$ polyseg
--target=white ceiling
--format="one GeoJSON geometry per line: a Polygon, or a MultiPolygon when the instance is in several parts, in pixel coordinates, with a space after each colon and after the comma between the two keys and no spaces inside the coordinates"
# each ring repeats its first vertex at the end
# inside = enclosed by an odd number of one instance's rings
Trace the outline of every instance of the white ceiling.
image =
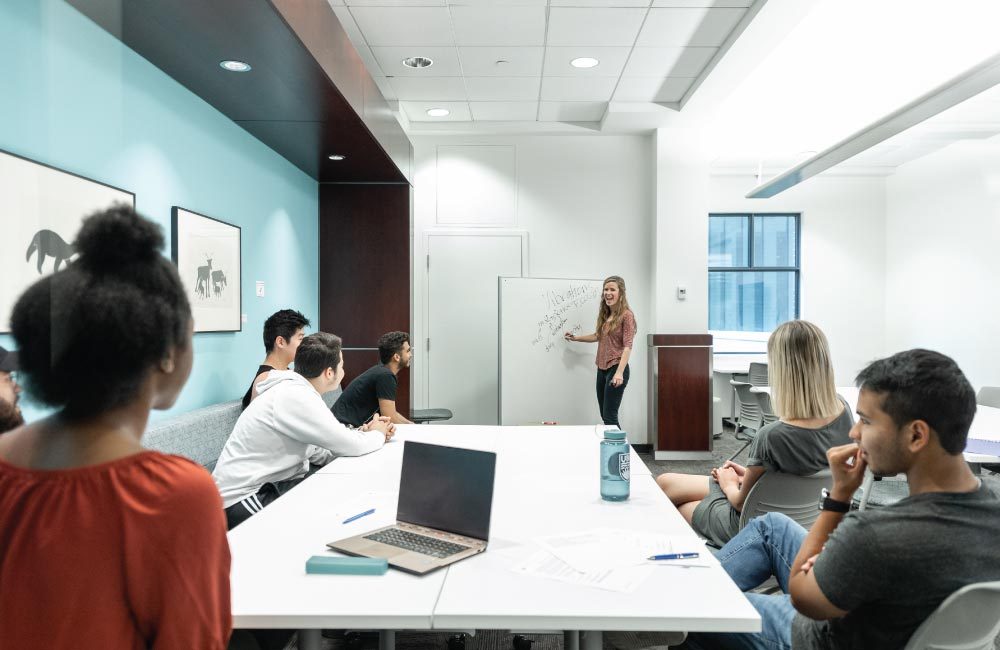
{"type": "Polygon", "coordinates": [[[505,122],[593,122],[602,120],[609,102],[655,102],[677,110],[707,75],[766,0],[437,0],[328,0],[386,99],[398,102],[398,110],[408,123],[505,122]],[[431,57],[434,65],[417,70],[402,65],[402,59],[415,56],[431,57]],[[587,56],[599,59],[599,66],[582,70],[569,65],[571,59],[587,56]],[[448,108],[448,117],[428,117],[429,108],[448,108]]]}

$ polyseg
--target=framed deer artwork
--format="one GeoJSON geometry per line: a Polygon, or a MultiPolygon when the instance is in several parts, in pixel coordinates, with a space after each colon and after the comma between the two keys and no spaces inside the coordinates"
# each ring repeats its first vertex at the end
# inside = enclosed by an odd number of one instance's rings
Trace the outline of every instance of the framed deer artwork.
{"type": "Polygon", "coordinates": [[[10,332],[9,315],[22,292],[41,277],[67,266],[76,259],[73,243],[84,218],[97,211],[111,207],[114,203],[124,203],[135,208],[135,195],[131,192],[26,158],[0,150],[0,227],[0,332],[10,332]]]}
{"type": "Polygon", "coordinates": [[[241,330],[241,229],[236,226],[174,205],[172,209],[172,256],[191,304],[195,332],[228,332],[241,330]]]}

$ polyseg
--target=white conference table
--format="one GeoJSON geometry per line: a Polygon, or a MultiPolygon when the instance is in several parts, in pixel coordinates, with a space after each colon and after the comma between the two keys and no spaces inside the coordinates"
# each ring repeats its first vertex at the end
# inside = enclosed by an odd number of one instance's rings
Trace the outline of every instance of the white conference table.
{"type": "Polygon", "coordinates": [[[515,573],[512,565],[536,550],[532,540],[540,536],[611,527],[697,538],[656,485],[647,467],[632,450],[631,499],[617,503],[604,502],[599,496],[599,433],[604,427],[469,427],[442,425],[400,425],[395,439],[382,449],[363,457],[337,459],[231,532],[233,627],[300,629],[299,648],[319,648],[322,628],[376,629],[382,631],[382,648],[392,647],[395,630],[501,629],[564,632],[570,646],[579,642],[576,631],[585,631],[584,648],[600,650],[603,631],[760,631],[760,616],[706,549],[709,567],[654,566],[654,573],[633,592],[623,593],[515,573]],[[392,569],[383,576],[306,575],[304,565],[311,555],[338,555],[326,548],[325,543],[394,522],[403,444],[405,439],[496,451],[497,469],[489,546],[487,552],[424,576],[414,576],[392,569]],[[345,525],[342,520],[374,506],[376,513],[345,525]],[[653,578],[662,572],[668,580],[653,578]]]}
{"type": "MultiPolygon", "coordinates": [[[[985,441],[993,443],[1000,443],[1000,408],[978,405],[974,419],[970,427],[968,437],[971,444],[975,445],[975,441],[985,441]]],[[[966,451],[962,453],[968,463],[993,463],[1000,462],[1000,454],[988,454],[966,451]]],[[[852,410],[856,412],[859,389],[851,386],[835,388],[838,393],[845,398],[852,410]]],[[[750,392],[770,394],[772,388],[768,387],[751,387],[750,392]]]]}

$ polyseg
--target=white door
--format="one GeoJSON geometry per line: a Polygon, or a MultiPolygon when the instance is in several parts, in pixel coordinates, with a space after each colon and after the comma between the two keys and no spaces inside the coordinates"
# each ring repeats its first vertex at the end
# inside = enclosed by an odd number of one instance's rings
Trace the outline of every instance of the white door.
{"type": "Polygon", "coordinates": [[[427,249],[429,257],[427,304],[428,360],[428,408],[449,408],[453,413],[452,424],[498,425],[498,277],[522,277],[525,235],[521,233],[491,234],[427,234],[427,249]]]}

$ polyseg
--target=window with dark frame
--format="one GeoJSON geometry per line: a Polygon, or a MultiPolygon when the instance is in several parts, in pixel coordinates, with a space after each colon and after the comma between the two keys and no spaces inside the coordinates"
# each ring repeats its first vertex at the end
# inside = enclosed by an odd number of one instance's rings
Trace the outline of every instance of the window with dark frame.
{"type": "Polygon", "coordinates": [[[800,291],[800,213],[711,213],[709,217],[709,331],[728,331],[769,332],[782,322],[798,318],[800,291]]]}

